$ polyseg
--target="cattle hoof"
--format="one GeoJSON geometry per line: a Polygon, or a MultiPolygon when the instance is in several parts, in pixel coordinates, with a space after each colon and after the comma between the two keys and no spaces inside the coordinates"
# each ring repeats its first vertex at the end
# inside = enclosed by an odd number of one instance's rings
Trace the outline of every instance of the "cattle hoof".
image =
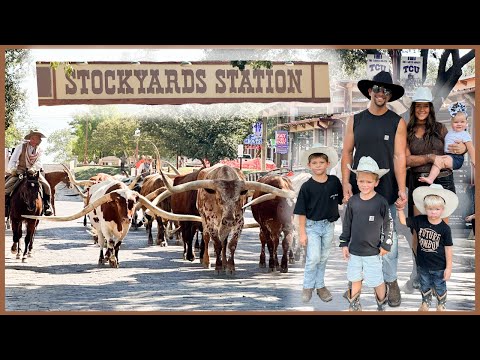
{"type": "Polygon", "coordinates": [[[27,257],[32,257],[32,254],[30,250],[27,254],[27,257]]]}
{"type": "Polygon", "coordinates": [[[118,268],[119,266],[119,264],[116,259],[112,259],[114,260],[109,260],[109,264],[111,268],[118,268]]]}
{"type": "Polygon", "coordinates": [[[207,264],[202,262],[202,266],[206,269],[209,269],[210,268],[210,264],[208,262],[207,264]]]}
{"type": "Polygon", "coordinates": [[[153,246],[153,239],[151,242],[150,239],[147,243],[147,246],[153,246]]]}
{"type": "Polygon", "coordinates": [[[22,258],[22,263],[23,263],[27,262],[27,258],[28,257],[24,256],[22,258]]]}
{"type": "Polygon", "coordinates": [[[269,267],[268,272],[275,272],[275,268],[269,267]]]}
{"type": "MultiPolygon", "coordinates": [[[[17,252],[16,259],[20,259],[20,254],[18,253],[17,252]]],[[[20,250],[21,250],[21,249],[20,248],[20,250]]]]}
{"type": "Polygon", "coordinates": [[[266,268],[266,263],[259,263],[259,268],[266,268]]]}
{"type": "Polygon", "coordinates": [[[233,268],[233,270],[231,269],[227,269],[226,272],[227,275],[231,276],[235,275],[235,271],[233,268]]]}
{"type": "Polygon", "coordinates": [[[291,257],[293,258],[289,258],[289,264],[295,264],[295,258],[291,257]]]}
{"type": "Polygon", "coordinates": [[[163,241],[159,243],[156,244],[162,247],[167,247],[168,245],[167,241],[163,241]]]}
{"type": "Polygon", "coordinates": [[[288,273],[288,268],[281,268],[280,271],[282,273],[288,273]]]}
{"type": "Polygon", "coordinates": [[[176,240],[175,245],[179,246],[182,245],[183,245],[183,240],[176,240]]]}

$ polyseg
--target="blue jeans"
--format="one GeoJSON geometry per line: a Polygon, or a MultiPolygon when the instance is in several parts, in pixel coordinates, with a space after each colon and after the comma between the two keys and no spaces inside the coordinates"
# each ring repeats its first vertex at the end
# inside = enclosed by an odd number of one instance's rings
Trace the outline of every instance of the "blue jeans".
{"type": "Polygon", "coordinates": [[[422,293],[426,293],[429,289],[434,289],[439,298],[440,297],[443,296],[447,290],[446,283],[443,279],[444,275],[444,270],[429,270],[418,266],[417,269],[418,275],[419,273],[420,287],[422,293]]]}
{"type": "Polygon", "coordinates": [[[396,216],[396,208],[394,204],[389,206],[394,226],[393,227],[393,243],[390,252],[383,256],[383,274],[385,282],[391,282],[397,279],[398,254],[398,237],[395,224],[396,216]]]}
{"type": "Polygon", "coordinates": [[[307,289],[314,288],[322,288],[325,286],[324,279],[327,260],[330,253],[333,241],[335,222],[330,222],[326,220],[315,221],[307,219],[306,222],[306,227],[307,241],[303,288],[307,289]]]}

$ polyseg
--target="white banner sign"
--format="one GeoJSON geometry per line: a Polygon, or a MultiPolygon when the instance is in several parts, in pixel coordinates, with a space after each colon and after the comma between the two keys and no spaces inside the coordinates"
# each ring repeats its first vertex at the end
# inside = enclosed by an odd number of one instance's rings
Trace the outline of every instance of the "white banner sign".
{"type": "Polygon", "coordinates": [[[416,88],[422,86],[422,81],[423,57],[402,57],[400,65],[400,81],[401,85],[405,88],[405,93],[408,97],[412,97],[414,92],[416,88]]]}
{"type": "Polygon", "coordinates": [[[376,74],[382,71],[390,72],[390,65],[388,56],[380,54],[367,54],[367,77],[368,79],[372,79],[376,74]]]}

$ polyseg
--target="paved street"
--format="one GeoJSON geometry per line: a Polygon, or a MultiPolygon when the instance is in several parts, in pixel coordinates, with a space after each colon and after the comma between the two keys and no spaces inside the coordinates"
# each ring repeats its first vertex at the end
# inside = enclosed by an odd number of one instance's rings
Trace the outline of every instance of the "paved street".
{"type": "MultiPolygon", "coordinates": [[[[216,275],[212,269],[204,269],[197,258],[193,263],[182,259],[183,246],[172,243],[168,247],[148,246],[144,226],[137,231],[131,230],[122,244],[119,255],[120,268],[98,267],[99,248],[86,232],[81,219],[69,222],[55,222],[41,221],[35,239],[33,256],[24,264],[10,253],[12,238],[11,230],[6,230],[5,249],[5,263],[6,311],[247,311],[320,311],[343,311],[348,308],[346,300],[342,297],[346,284],[346,264],[337,245],[341,226],[337,222],[335,242],[326,270],[326,283],[333,295],[333,301],[324,304],[315,294],[309,304],[302,304],[301,297],[303,270],[300,262],[290,266],[288,274],[270,273],[258,267],[260,248],[257,229],[243,230],[235,256],[237,272],[234,276],[216,275]]],[[[474,310],[475,275],[472,269],[455,263],[452,276],[448,284],[447,310],[474,310]]],[[[401,239],[399,253],[399,283],[402,287],[408,278],[411,267],[411,256],[406,241],[401,239]]],[[[387,312],[398,311],[416,311],[422,299],[417,289],[413,294],[402,293],[402,305],[398,308],[387,308],[387,312]]],[[[66,201],[56,201],[58,215],[72,214],[82,208],[82,203],[75,198],[62,198],[66,201]]],[[[363,310],[375,311],[376,306],[372,289],[364,288],[362,295],[363,310]]],[[[251,211],[247,211],[247,221],[252,221],[251,211]]],[[[454,247],[454,253],[463,249],[454,247]]]]}

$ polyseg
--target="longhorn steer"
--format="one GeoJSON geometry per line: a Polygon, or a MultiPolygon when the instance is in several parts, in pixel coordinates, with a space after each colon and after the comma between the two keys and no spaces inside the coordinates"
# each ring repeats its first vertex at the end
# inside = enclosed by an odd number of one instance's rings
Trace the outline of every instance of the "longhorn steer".
{"type": "MultiPolygon", "coordinates": [[[[148,234],[148,238],[147,245],[153,245],[153,238],[152,233],[153,221],[156,220],[157,222],[157,235],[156,244],[162,246],[167,246],[167,239],[165,238],[165,234],[162,217],[148,215],[144,213],[146,220],[146,230],[148,234]]],[[[160,174],[153,174],[145,177],[140,191],[140,195],[146,196],[156,190],[164,187],[164,183],[160,174]]],[[[170,199],[168,198],[161,202],[158,206],[167,211],[171,211],[170,204],[170,199]]],[[[142,206],[142,211],[146,210],[142,206]]]]}
{"type": "Polygon", "coordinates": [[[34,219],[42,219],[52,221],[67,221],[76,219],[88,213],[91,222],[97,233],[100,250],[99,264],[109,261],[111,267],[119,267],[118,254],[120,246],[130,227],[137,200],[143,204],[157,215],[173,220],[201,221],[199,217],[185,216],[178,216],[174,214],[168,213],[156,207],[144,197],[129,188],[122,182],[115,180],[109,180],[93,185],[90,189],[92,193],[89,203],[83,210],[76,214],[69,216],[64,216],[60,217],[54,216],[43,217],[39,216],[25,216],[23,217],[34,219]],[[103,254],[103,247],[106,240],[107,246],[105,258],[103,254]]]}
{"type": "Polygon", "coordinates": [[[238,239],[244,224],[244,212],[243,208],[248,190],[257,190],[283,197],[294,197],[293,191],[281,190],[272,186],[255,182],[246,181],[242,172],[238,169],[222,164],[218,164],[210,168],[202,169],[198,175],[198,180],[173,187],[164,177],[164,182],[170,192],[174,193],[198,189],[197,198],[197,208],[202,220],[204,245],[201,250],[200,255],[203,265],[208,268],[210,264],[208,245],[210,238],[214,241],[214,247],[216,255],[215,272],[219,273],[224,270],[231,275],[235,272],[234,254],[237,246],[238,239]],[[228,248],[230,252],[228,260],[226,254],[228,248]],[[230,234],[232,239],[227,240],[230,234]]]}
{"type": "MultiPolygon", "coordinates": [[[[294,260],[291,249],[293,237],[293,214],[295,201],[291,199],[279,197],[274,198],[257,204],[251,205],[252,214],[260,226],[260,232],[261,250],[259,266],[262,268],[266,268],[265,253],[265,245],[267,245],[269,252],[269,271],[279,270],[284,273],[288,272],[288,262],[294,260]],[[277,253],[279,242],[279,238],[283,231],[284,236],[282,243],[283,254],[280,267],[278,260],[277,253]]],[[[280,189],[289,190],[294,190],[291,182],[288,178],[278,175],[266,175],[257,180],[258,182],[270,185],[280,189]]],[[[252,200],[256,199],[266,193],[256,190],[253,195],[252,200]]]]}

